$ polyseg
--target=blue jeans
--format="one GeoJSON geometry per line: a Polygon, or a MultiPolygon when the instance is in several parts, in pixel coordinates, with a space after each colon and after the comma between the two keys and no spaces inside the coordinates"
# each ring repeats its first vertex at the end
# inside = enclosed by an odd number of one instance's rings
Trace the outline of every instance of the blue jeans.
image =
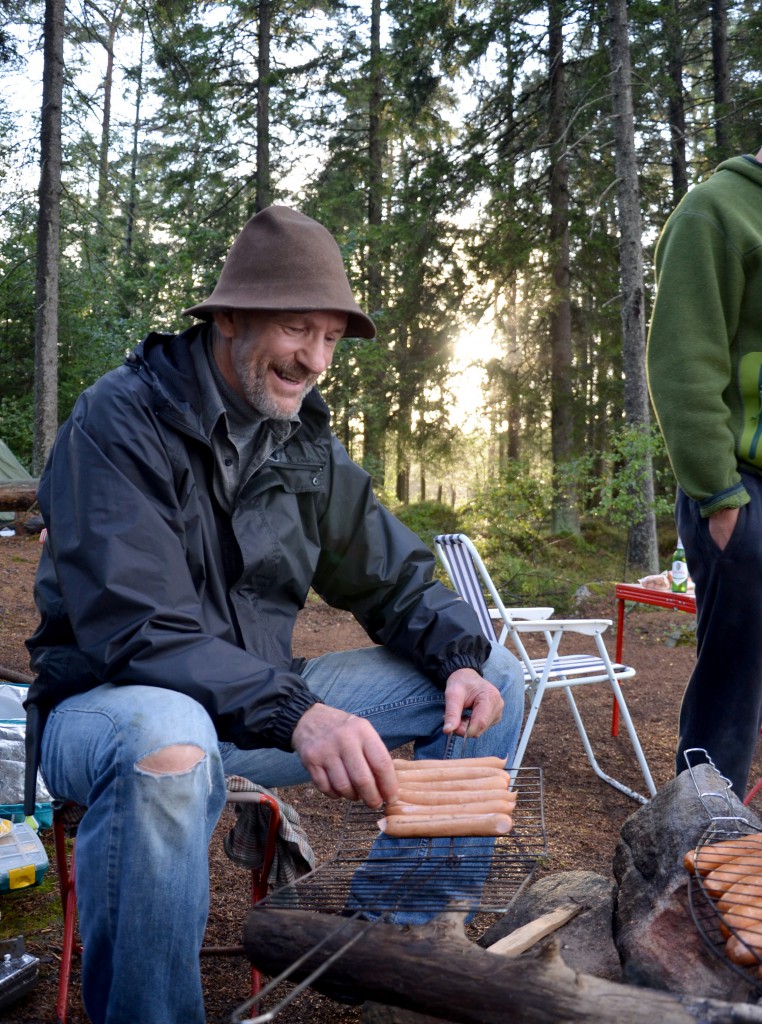
{"type": "MultiPolygon", "coordinates": [[[[72,800],[88,808],[79,827],[77,846],[77,897],[83,949],[83,999],[92,1024],[201,1024],[205,1021],[199,963],[208,909],[208,844],[225,803],[225,774],[240,774],[269,788],[306,782],[309,776],[295,754],[272,749],[245,751],[217,740],[212,720],[198,703],[182,694],[151,687],[104,685],[65,700],[52,711],[43,734],[42,771],[50,792],[57,799],[72,800]],[[183,773],[161,775],[140,769],[142,759],[174,744],[190,744],[204,752],[196,765],[183,773]]],[[[312,690],[327,703],[370,719],[390,750],[414,740],[417,757],[443,757],[447,742],[441,731],[444,694],[408,662],[378,647],[330,654],[309,662],[301,673],[312,690]]],[[[496,753],[511,759],[517,744],[523,709],[523,681],[519,662],[503,648],[495,645],[482,674],[500,689],[506,705],[502,721],[479,739],[468,741],[467,756],[496,753]]],[[[460,739],[448,751],[458,757],[460,739]]]]}

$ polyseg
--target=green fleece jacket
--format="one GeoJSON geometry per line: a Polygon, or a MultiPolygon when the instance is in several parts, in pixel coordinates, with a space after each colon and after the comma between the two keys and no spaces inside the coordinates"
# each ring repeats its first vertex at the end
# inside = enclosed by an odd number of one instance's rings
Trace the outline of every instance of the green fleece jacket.
{"type": "Polygon", "coordinates": [[[736,157],[721,163],[712,177],[690,190],[669,218],[656,247],[656,297],[648,337],[647,364],[650,393],[677,481],[686,493],[699,502],[702,516],[749,502],[738,467],[762,474],[762,165],[752,157],[736,157]]]}

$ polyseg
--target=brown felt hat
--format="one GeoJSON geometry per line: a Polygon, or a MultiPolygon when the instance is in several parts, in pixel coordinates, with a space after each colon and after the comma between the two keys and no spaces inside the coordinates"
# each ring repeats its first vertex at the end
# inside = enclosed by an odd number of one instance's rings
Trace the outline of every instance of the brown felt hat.
{"type": "Polygon", "coordinates": [[[346,313],[348,320],[345,337],[375,338],[376,330],[373,321],[363,313],[353,297],[338,245],[328,230],[316,221],[288,207],[274,205],[263,210],[247,222],[231,247],[214,290],[205,301],[184,310],[184,314],[210,320],[214,311],[235,309],[308,312],[322,310],[346,313]]]}

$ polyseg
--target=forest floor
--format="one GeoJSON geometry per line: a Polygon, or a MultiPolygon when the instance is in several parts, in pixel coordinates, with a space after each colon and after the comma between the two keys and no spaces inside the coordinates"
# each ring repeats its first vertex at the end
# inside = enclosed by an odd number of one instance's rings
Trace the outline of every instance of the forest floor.
{"type": "MultiPolygon", "coordinates": [[[[612,878],[612,860],[621,825],[640,805],[598,779],[588,765],[563,693],[549,693],[542,707],[523,763],[542,768],[548,854],[538,871],[545,874],[584,868],[612,878]]],[[[672,778],[676,723],[681,695],[695,659],[691,628],[694,618],[684,613],[637,605],[629,607],[625,628],[623,659],[638,671],[634,679],[625,685],[628,704],[657,787],[672,778]]],[[[10,1024],[41,1024],[54,1020],[62,931],[52,851],[51,865],[41,887],[0,895],[0,939],[23,933],[28,952],[40,959],[39,980],[34,990],[8,1007],[1,1016],[10,1024]]],[[[0,538],[0,665],[20,673],[29,671],[24,642],[37,623],[31,590],[39,552],[38,538],[20,533],[12,538],[0,538]]],[[[247,876],[224,855],[222,837],[232,822],[232,813],[226,811],[210,846],[212,889],[207,942],[225,946],[239,942],[248,902],[247,876]]],[[[600,687],[578,688],[579,703],[602,766],[636,790],[644,791],[643,780],[624,729],[617,738],[611,736],[611,699],[600,687]]],[[[317,600],[310,601],[300,616],[295,635],[295,654],[311,657],[327,651],[369,645],[368,638],[349,614],[333,611],[317,600]]],[[[323,797],[310,784],[282,790],[280,795],[296,806],[320,862],[329,858],[342,829],[346,807],[323,797]]],[[[209,1024],[224,1024],[248,996],[248,968],[243,959],[204,958],[202,967],[209,1024]]],[[[277,1016],[288,1024],[357,1024],[361,1009],[339,1004],[308,989],[277,1016]]],[[[614,654],[616,619],[614,583],[597,589],[595,601],[580,608],[580,615],[610,618],[615,622],[606,634],[609,651],[614,654]]],[[[79,965],[75,962],[72,979],[69,1024],[87,1022],[79,995],[79,965]]],[[[756,759],[752,780],[762,774],[762,760],[756,759]]],[[[159,950],[146,950],[146,955],[161,955],[159,950]]]]}

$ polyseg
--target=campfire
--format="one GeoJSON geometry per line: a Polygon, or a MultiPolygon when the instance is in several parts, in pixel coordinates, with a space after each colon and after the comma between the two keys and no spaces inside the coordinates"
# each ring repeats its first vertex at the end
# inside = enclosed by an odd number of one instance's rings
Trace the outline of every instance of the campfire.
{"type": "MultiPolygon", "coordinates": [[[[584,870],[548,875],[531,885],[531,869],[517,886],[505,911],[474,942],[462,908],[443,912],[427,925],[407,927],[344,917],[315,906],[278,906],[268,899],[247,914],[243,941],[251,961],[271,976],[285,975],[294,983],[308,977],[310,986],[336,999],[364,1003],[362,1022],[455,1021],[459,1024],[582,1021],[591,1024],[719,1022],[762,1021],[762,985],[757,964],[740,967],[727,958],[719,924],[707,925],[707,914],[714,914],[696,880],[705,876],[686,871],[686,854],[710,846],[712,831],[720,819],[747,834],[762,831],[762,822],[738,801],[712,766],[701,764],[680,774],[623,824],[615,855],[614,882],[584,870]],[[402,1016],[390,1015],[389,1007],[401,1008],[402,1016]]],[[[246,1020],[258,1021],[255,1008],[246,1020]]]]}

